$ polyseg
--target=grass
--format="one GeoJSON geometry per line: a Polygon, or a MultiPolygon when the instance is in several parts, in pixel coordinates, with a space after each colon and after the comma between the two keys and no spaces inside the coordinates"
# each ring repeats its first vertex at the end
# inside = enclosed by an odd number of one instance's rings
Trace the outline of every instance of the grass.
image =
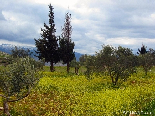
{"type": "Polygon", "coordinates": [[[49,67],[45,65],[44,70],[44,77],[40,81],[36,88],[32,91],[30,95],[26,98],[17,102],[9,104],[10,108],[10,112],[15,115],[24,116],[50,116],[54,115],[67,116],[69,115],[74,116],[101,116],[105,115],[114,116],[121,116],[128,115],[130,111],[134,111],[141,115],[147,115],[144,113],[149,113],[151,112],[153,116],[155,112],[154,110],[155,102],[154,103],[155,95],[155,78],[154,69],[150,70],[152,71],[148,73],[148,76],[144,76],[143,72],[140,68],[138,73],[133,75],[125,82],[119,81],[117,88],[112,86],[110,77],[101,75],[92,75],[94,76],[92,80],[87,80],[83,73],[85,70],[84,66],[79,69],[80,74],[75,76],[74,71],[72,67],[69,74],[66,73],[66,67],[55,67],[56,72],[50,72],[49,67]]]}
{"type": "MultiPolygon", "coordinates": [[[[55,66],[54,69],[55,67],[55,72],[67,72],[67,67],[65,66],[55,66]]],[[[82,74],[86,71],[86,68],[83,66],[82,65],[79,69],[79,73],[82,74]]],[[[50,70],[49,66],[44,66],[44,71],[46,72],[50,72],[50,70]]],[[[72,67],[70,67],[70,73],[74,73],[75,71],[76,70],[72,67]]]]}

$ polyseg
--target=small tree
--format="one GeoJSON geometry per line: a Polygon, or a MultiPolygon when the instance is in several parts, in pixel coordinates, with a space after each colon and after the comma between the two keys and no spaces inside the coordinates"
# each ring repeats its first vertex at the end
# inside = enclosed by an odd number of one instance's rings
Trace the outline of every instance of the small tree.
{"type": "Polygon", "coordinates": [[[78,71],[80,67],[80,63],[76,61],[76,58],[75,58],[70,62],[70,66],[75,68],[75,74],[78,75],[78,71]]]}
{"type": "Polygon", "coordinates": [[[136,68],[135,57],[133,54],[131,49],[127,48],[126,48],[119,46],[118,49],[115,50],[115,58],[113,62],[111,68],[110,66],[110,71],[109,71],[111,79],[112,79],[112,82],[115,86],[119,78],[125,80],[131,75],[131,74],[136,72],[136,68]]]}
{"type": "Polygon", "coordinates": [[[81,58],[80,56],[79,60],[81,66],[86,65],[87,54],[83,55],[81,55],[81,58]]]}
{"type": "Polygon", "coordinates": [[[87,55],[86,63],[86,67],[87,71],[86,69],[85,74],[88,80],[92,79],[92,77],[90,76],[92,76],[94,72],[96,72],[98,66],[96,62],[97,60],[96,61],[96,56],[94,55],[91,56],[90,54],[88,57],[87,55]]]}
{"type": "Polygon", "coordinates": [[[35,86],[41,77],[42,76],[39,71],[40,70],[34,59],[27,57],[26,58],[22,58],[18,59],[18,61],[8,65],[4,68],[0,70],[0,89],[1,93],[0,95],[3,99],[3,103],[4,113],[5,113],[9,116],[10,116],[8,104],[9,102],[13,102],[18,101],[26,97],[30,94],[31,89],[35,86]]]}
{"type": "Polygon", "coordinates": [[[118,79],[121,79],[126,80],[131,74],[135,72],[135,67],[136,65],[135,60],[135,56],[133,54],[131,49],[127,48],[126,48],[119,46],[118,49],[111,47],[113,46],[106,45],[108,46],[103,46],[103,49],[99,52],[94,56],[88,57],[87,60],[87,66],[86,64],[87,72],[86,70],[87,77],[91,78],[90,77],[94,72],[99,73],[103,72],[107,72],[107,73],[111,78],[113,84],[116,85],[118,81],[118,79]]]}
{"type": "Polygon", "coordinates": [[[115,60],[115,48],[111,47],[113,46],[107,45],[106,46],[104,45],[103,44],[102,49],[99,53],[96,53],[97,61],[98,69],[99,73],[100,71],[109,72],[107,73],[111,72],[111,68],[115,60]]]}
{"type": "Polygon", "coordinates": [[[54,18],[54,14],[53,9],[54,9],[51,5],[50,3],[49,7],[50,11],[49,9],[49,26],[44,23],[44,25],[45,29],[43,29],[41,28],[42,33],[41,34],[41,38],[43,39],[41,39],[36,40],[35,38],[35,44],[37,48],[36,54],[37,52],[38,56],[36,56],[40,59],[45,59],[45,62],[50,62],[50,66],[51,64],[50,69],[52,71],[54,71],[54,67],[53,63],[58,63],[56,62],[60,61],[59,53],[57,52],[59,52],[58,49],[58,40],[55,35],[56,29],[55,30],[54,18]]]}
{"type": "Polygon", "coordinates": [[[142,53],[144,54],[140,53],[138,59],[139,57],[139,65],[142,66],[145,72],[145,74],[146,76],[148,72],[155,64],[155,59],[154,61],[155,57],[155,51],[154,50],[150,48],[149,51],[142,53]]]}
{"type": "Polygon", "coordinates": [[[59,48],[60,52],[60,57],[64,64],[67,64],[67,72],[69,73],[70,62],[74,59],[75,55],[75,53],[73,51],[75,45],[73,41],[72,43],[71,36],[72,31],[71,20],[71,14],[69,14],[67,13],[65,17],[64,29],[63,27],[62,32],[62,33],[61,37],[59,41],[60,49],[59,48]]]}
{"type": "Polygon", "coordinates": [[[31,56],[32,52],[28,49],[26,49],[15,46],[11,51],[11,56],[14,58],[23,58],[29,56],[31,56]]]}

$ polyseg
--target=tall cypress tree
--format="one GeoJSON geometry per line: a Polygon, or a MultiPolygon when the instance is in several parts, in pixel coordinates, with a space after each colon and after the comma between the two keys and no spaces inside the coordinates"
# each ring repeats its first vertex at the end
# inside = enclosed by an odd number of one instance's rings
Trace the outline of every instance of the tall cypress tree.
{"type": "Polygon", "coordinates": [[[73,41],[72,43],[71,36],[72,31],[71,20],[71,14],[67,13],[66,13],[64,25],[64,28],[62,28],[62,33],[61,37],[59,41],[60,49],[59,47],[60,51],[60,55],[61,59],[63,62],[63,63],[67,64],[67,72],[69,73],[70,62],[74,59],[75,55],[75,53],[73,51],[75,45],[73,41]]]}
{"type": "Polygon", "coordinates": [[[49,8],[49,26],[44,23],[44,29],[41,28],[42,33],[41,34],[41,40],[40,37],[37,41],[35,38],[35,44],[37,48],[36,54],[37,52],[38,56],[36,56],[40,59],[41,59],[45,58],[45,62],[50,62],[50,66],[51,64],[50,69],[52,71],[54,71],[54,67],[53,63],[57,63],[58,62],[60,58],[59,59],[58,48],[58,41],[55,35],[56,29],[55,30],[54,18],[53,5],[52,7],[50,3],[49,8]]]}

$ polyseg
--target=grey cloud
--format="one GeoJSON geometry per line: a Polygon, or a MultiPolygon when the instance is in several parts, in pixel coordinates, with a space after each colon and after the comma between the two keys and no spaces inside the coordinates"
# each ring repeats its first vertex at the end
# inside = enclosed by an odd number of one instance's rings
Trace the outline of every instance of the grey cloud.
{"type": "MultiPolygon", "coordinates": [[[[38,35],[39,35],[37,31],[41,28],[41,22],[42,24],[46,21],[42,21],[46,19],[45,17],[46,11],[46,10],[44,5],[41,6],[37,4],[36,5],[32,5],[28,3],[16,2],[8,1],[11,2],[6,5],[8,6],[3,7],[2,11],[5,13],[10,13],[7,15],[11,15],[15,17],[15,20],[17,17],[17,20],[13,21],[10,20],[0,21],[0,38],[3,39],[11,41],[17,41],[22,43],[33,44],[34,44],[34,38],[38,37],[38,35]]],[[[48,12],[48,7],[47,9],[47,14],[48,12]]],[[[48,13],[46,16],[47,17],[48,13]]]]}
{"type": "Polygon", "coordinates": [[[4,16],[3,15],[1,9],[0,11],[0,20],[5,20],[4,16]]]}
{"type": "MultiPolygon", "coordinates": [[[[155,33],[154,35],[155,25],[155,11],[154,7],[155,5],[155,1],[144,1],[134,0],[136,1],[126,0],[127,1],[121,0],[117,1],[113,0],[94,0],[96,1],[88,0],[79,0],[75,6],[70,9],[66,9],[58,4],[53,4],[56,28],[56,34],[57,36],[61,34],[61,27],[63,27],[65,18],[65,14],[69,11],[72,15],[71,26],[72,24],[73,30],[72,35],[72,39],[75,43],[75,50],[81,53],[94,53],[98,50],[101,49],[101,45],[106,44],[111,44],[116,46],[119,45],[130,47],[136,49],[137,45],[141,47],[142,41],[152,46],[153,41],[150,40],[155,38],[155,33]],[[121,38],[125,38],[126,36],[130,40],[128,44],[121,42],[121,38]],[[134,38],[140,41],[133,42],[134,38]]],[[[49,10],[48,5],[42,4],[38,4],[33,2],[22,0],[16,0],[16,2],[13,0],[7,0],[1,1],[0,10],[0,39],[3,39],[11,41],[16,41],[27,44],[34,44],[34,38],[38,39],[40,36],[40,28],[44,28],[44,22],[48,24],[48,16],[49,10]],[[12,21],[10,16],[13,16],[16,20],[12,21]],[[8,15],[9,19],[5,19],[8,15]]]]}

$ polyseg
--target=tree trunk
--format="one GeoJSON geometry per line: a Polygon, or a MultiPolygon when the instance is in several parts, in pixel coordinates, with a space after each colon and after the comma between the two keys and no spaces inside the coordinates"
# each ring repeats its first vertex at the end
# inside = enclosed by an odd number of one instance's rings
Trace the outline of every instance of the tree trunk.
{"type": "Polygon", "coordinates": [[[78,75],[78,72],[79,68],[77,67],[75,67],[75,74],[78,75]]]}
{"type": "Polygon", "coordinates": [[[113,85],[114,84],[115,86],[115,82],[113,77],[111,77],[113,85]]]}
{"type": "Polygon", "coordinates": [[[7,116],[11,116],[11,114],[9,112],[9,107],[6,99],[3,104],[4,112],[4,114],[7,114],[7,116]]]}
{"type": "Polygon", "coordinates": [[[50,71],[53,72],[54,72],[54,66],[52,60],[50,63],[50,71]]]}
{"type": "Polygon", "coordinates": [[[119,77],[119,75],[118,73],[115,79],[114,84],[115,85],[116,85],[118,81],[119,77]]]}
{"type": "Polygon", "coordinates": [[[75,68],[75,75],[76,73],[76,66],[75,68]]]}
{"type": "Polygon", "coordinates": [[[67,62],[67,73],[69,73],[69,62],[67,62]]]}
{"type": "Polygon", "coordinates": [[[114,83],[114,78],[111,73],[110,71],[110,76],[112,80],[113,85],[115,82],[114,83]]]}

